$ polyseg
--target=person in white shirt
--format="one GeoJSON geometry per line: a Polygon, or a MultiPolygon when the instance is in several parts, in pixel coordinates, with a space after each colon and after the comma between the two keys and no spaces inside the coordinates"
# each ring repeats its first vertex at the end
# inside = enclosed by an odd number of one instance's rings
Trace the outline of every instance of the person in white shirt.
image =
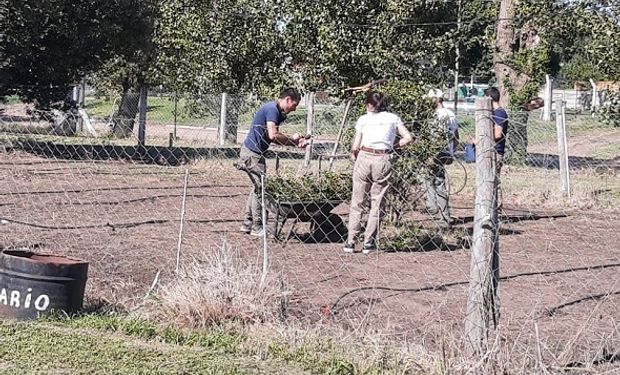
{"type": "Polygon", "coordinates": [[[434,99],[436,107],[436,112],[439,126],[438,133],[438,137],[446,137],[446,146],[437,157],[436,163],[430,169],[428,174],[425,179],[426,199],[426,206],[427,212],[433,216],[439,214],[441,218],[449,227],[452,223],[449,207],[449,196],[446,184],[446,176],[445,165],[451,164],[454,159],[454,152],[459,140],[458,125],[455,114],[449,109],[444,107],[443,102],[443,93],[439,90],[430,90],[428,96],[434,99]]]}
{"type": "Polygon", "coordinates": [[[363,212],[369,208],[368,219],[364,233],[364,243],[361,252],[368,254],[379,251],[376,243],[380,219],[383,214],[384,197],[390,186],[390,179],[392,171],[392,155],[394,148],[400,148],[409,144],[412,140],[412,136],[398,116],[387,111],[388,103],[386,96],[378,92],[370,92],[367,97],[366,104],[367,113],[358,119],[352,149],[352,156],[355,160],[353,172],[353,186],[348,227],[348,237],[343,249],[347,253],[355,252],[355,239],[361,232],[361,220],[363,212]]]}

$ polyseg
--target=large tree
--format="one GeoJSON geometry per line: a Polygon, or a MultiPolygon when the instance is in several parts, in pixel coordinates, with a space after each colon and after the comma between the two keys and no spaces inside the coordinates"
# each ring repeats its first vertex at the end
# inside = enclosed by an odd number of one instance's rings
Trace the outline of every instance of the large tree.
{"type": "Polygon", "coordinates": [[[83,76],[96,69],[117,50],[131,48],[132,42],[143,35],[141,11],[143,3],[137,0],[114,0],[94,2],[89,0],[34,0],[8,1],[4,0],[0,17],[0,95],[18,95],[28,101],[34,101],[39,107],[46,108],[53,103],[64,99],[71,85],[80,81],[83,76]]]}
{"type": "Polygon", "coordinates": [[[607,0],[591,0],[576,2],[569,2],[557,0],[501,0],[498,17],[494,61],[494,68],[502,96],[501,104],[511,109],[511,133],[508,144],[510,160],[523,161],[527,154],[527,128],[528,114],[522,110],[523,104],[537,94],[546,74],[556,74],[562,64],[586,57],[591,63],[592,71],[598,71],[605,77],[619,77],[619,63],[620,45],[617,39],[611,36],[619,32],[620,26],[617,7],[607,0]]]}
{"type": "Polygon", "coordinates": [[[270,0],[195,1],[189,0],[169,0],[162,3],[160,10],[161,15],[155,37],[157,56],[154,72],[156,78],[169,88],[196,94],[207,92],[222,92],[237,93],[256,89],[262,83],[274,80],[283,63],[282,33],[278,31],[277,3],[270,0]]]}
{"type": "Polygon", "coordinates": [[[336,89],[365,82],[373,79],[385,77],[437,83],[447,74],[453,44],[450,38],[454,24],[446,21],[454,18],[454,10],[447,2],[395,1],[367,0],[348,2],[333,0],[317,2],[310,0],[286,2],[283,9],[285,22],[284,30],[292,69],[301,75],[308,89],[336,89]]]}

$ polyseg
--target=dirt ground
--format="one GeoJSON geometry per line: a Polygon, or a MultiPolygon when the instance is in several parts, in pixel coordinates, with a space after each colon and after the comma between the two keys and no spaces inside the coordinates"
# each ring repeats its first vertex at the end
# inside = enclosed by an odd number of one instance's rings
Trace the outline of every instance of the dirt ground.
{"type": "MultiPolygon", "coordinates": [[[[50,160],[18,152],[0,154],[0,218],[0,243],[3,247],[31,248],[39,252],[78,257],[90,262],[86,304],[130,307],[140,302],[158,271],[162,270],[161,283],[171,278],[175,265],[185,168],[113,162],[50,160]]],[[[575,368],[588,361],[617,361],[620,348],[620,209],[571,210],[567,209],[546,210],[521,202],[516,206],[508,198],[500,236],[501,270],[500,294],[501,308],[501,331],[509,350],[534,353],[539,346],[546,360],[561,365],[572,364],[575,368]]],[[[293,239],[287,243],[269,242],[273,273],[280,273],[293,290],[290,300],[289,317],[311,323],[340,323],[354,330],[370,330],[409,342],[421,342],[430,347],[439,347],[441,337],[460,338],[464,324],[471,251],[457,243],[445,250],[382,253],[369,256],[342,253],[340,243],[301,243],[293,239]]],[[[238,231],[248,189],[248,178],[232,168],[232,159],[218,162],[198,162],[190,165],[181,263],[189,262],[226,242],[261,264],[262,242],[238,231]]],[[[452,196],[453,215],[461,220],[456,229],[465,232],[473,226],[473,196],[452,196]]],[[[418,213],[412,218],[421,228],[436,225],[426,216],[418,213]]],[[[346,222],[347,206],[336,209],[346,222]]]]}

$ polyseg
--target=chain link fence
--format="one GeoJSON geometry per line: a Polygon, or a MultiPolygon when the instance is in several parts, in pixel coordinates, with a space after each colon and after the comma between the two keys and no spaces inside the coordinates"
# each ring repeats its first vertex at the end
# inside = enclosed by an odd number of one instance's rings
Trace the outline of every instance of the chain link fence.
{"type": "MultiPolygon", "coordinates": [[[[223,246],[234,249],[236,256],[260,268],[257,277],[268,275],[282,292],[275,308],[278,319],[316,324],[336,324],[354,332],[375,332],[391,337],[397,345],[419,341],[434,355],[452,356],[461,337],[467,297],[474,217],[475,163],[466,161],[466,142],[474,135],[475,119],[471,114],[459,115],[461,144],[454,162],[442,166],[451,213],[447,220],[427,205],[429,169],[410,170],[416,182],[401,188],[408,190],[406,203],[382,221],[379,234],[380,254],[346,254],[342,248],[347,232],[352,166],[342,129],[352,128],[360,111],[347,111],[347,102],[316,95],[313,101],[305,98],[280,129],[285,133],[312,133],[312,152],[275,145],[267,155],[267,173],[261,182],[235,166],[254,113],[265,101],[248,96],[213,94],[195,97],[172,93],[148,95],[144,125],[144,145],[139,145],[139,99],[86,96],[83,111],[38,114],[14,99],[4,104],[0,125],[1,146],[0,237],[4,248],[23,248],[86,259],[91,262],[86,303],[92,309],[133,309],[188,267],[204,263],[204,257],[218,255],[223,246]],[[273,236],[254,236],[239,231],[250,188],[260,195],[273,236]],[[235,130],[236,142],[220,143],[223,125],[235,130]]],[[[504,358],[506,370],[542,373],[582,367],[602,372],[617,370],[620,346],[620,248],[618,244],[620,189],[620,129],[589,113],[568,110],[563,117],[566,139],[558,141],[558,122],[542,122],[538,113],[510,114],[511,124],[527,128],[527,158],[521,163],[506,164],[502,170],[503,210],[500,216],[500,339],[492,349],[493,355],[504,358]],[[565,142],[570,192],[562,190],[560,143],[565,142]]],[[[188,316],[208,302],[188,296],[188,316]]],[[[213,283],[227,286],[231,279],[221,279],[213,283]]]]}

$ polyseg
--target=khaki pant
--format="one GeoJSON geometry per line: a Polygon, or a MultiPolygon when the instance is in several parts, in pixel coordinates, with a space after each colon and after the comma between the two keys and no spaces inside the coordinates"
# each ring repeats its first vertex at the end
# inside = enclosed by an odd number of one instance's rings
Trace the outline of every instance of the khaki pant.
{"type": "MultiPolygon", "coordinates": [[[[244,225],[248,226],[252,226],[253,229],[258,229],[262,228],[262,218],[261,203],[259,198],[256,193],[254,184],[252,185],[246,202],[244,220],[244,225]]],[[[264,156],[261,155],[250,150],[245,147],[241,147],[240,154],[241,163],[247,168],[252,171],[262,173],[266,173],[266,162],[264,156]]],[[[253,175],[250,177],[254,179],[258,186],[260,186],[260,179],[253,175]]]]}
{"type": "Polygon", "coordinates": [[[364,239],[366,243],[376,241],[380,220],[383,215],[384,197],[390,186],[390,180],[392,168],[391,154],[376,155],[360,151],[356,160],[353,173],[353,187],[348,227],[348,236],[347,243],[354,243],[356,238],[361,232],[361,221],[363,213],[369,209],[368,214],[368,219],[365,230],[364,239]]]}

